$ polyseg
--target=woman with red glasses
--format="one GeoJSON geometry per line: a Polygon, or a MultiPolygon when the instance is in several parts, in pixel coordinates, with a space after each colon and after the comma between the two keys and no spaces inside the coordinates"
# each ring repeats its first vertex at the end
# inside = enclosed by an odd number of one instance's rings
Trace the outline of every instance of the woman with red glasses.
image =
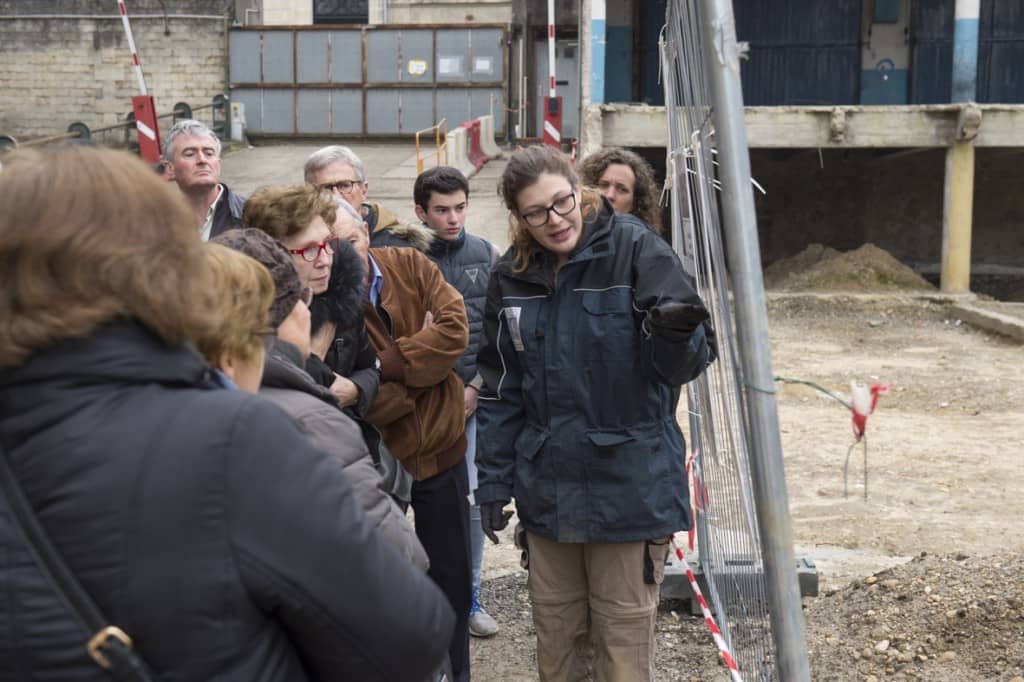
{"type": "Polygon", "coordinates": [[[243,222],[246,226],[260,229],[276,239],[289,251],[304,286],[311,288],[315,294],[323,293],[327,288],[337,243],[331,228],[336,218],[336,204],[329,195],[307,186],[296,186],[280,189],[263,188],[254,193],[246,203],[243,212],[243,222]]]}

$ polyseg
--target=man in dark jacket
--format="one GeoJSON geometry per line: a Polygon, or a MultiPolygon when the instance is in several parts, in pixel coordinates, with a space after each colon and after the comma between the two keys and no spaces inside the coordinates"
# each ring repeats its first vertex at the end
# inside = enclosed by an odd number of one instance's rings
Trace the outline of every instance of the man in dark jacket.
{"type": "MultiPolygon", "coordinates": [[[[469,233],[465,226],[469,200],[469,181],[457,168],[439,166],[420,173],[414,184],[415,211],[420,220],[434,233],[435,239],[426,255],[439,267],[447,282],[456,288],[463,297],[469,326],[469,343],[456,368],[456,372],[464,384],[464,400],[467,444],[466,459],[471,495],[477,484],[477,472],[475,464],[476,438],[476,405],[482,381],[476,371],[476,357],[482,337],[483,317],[490,271],[497,256],[494,246],[486,240],[469,233]]],[[[494,636],[499,629],[498,624],[479,602],[482,561],[484,545],[479,506],[473,503],[470,512],[471,550],[473,577],[473,596],[469,622],[470,635],[480,637],[494,636]]]]}
{"type": "MultiPolygon", "coordinates": [[[[186,340],[217,321],[207,318],[205,261],[186,206],[144,163],[122,152],[79,146],[14,153],[0,179],[0,258],[0,346],[0,447],[46,535],[108,621],[127,633],[157,679],[188,681],[301,682],[308,680],[421,680],[441,664],[455,619],[444,596],[429,579],[372,530],[338,461],[313,447],[286,414],[263,398],[217,387],[210,369],[186,340]],[[37,191],[48,184],[61,188],[56,194],[37,191]]],[[[109,680],[85,651],[89,637],[38,567],[3,495],[0,499],[0,544],[4,549],[0,611],[0,679],[109,680]]]]}
{"type": "Polygon", "coordinates": [[[242,214],[245,198],[232,192],[226,184],[220,182],[221,162],[221,142],[209,127],[199,121],[189,119],[179,121],[172,127],[164,141],[163,155],[169,179],[175,182],[186,198],[194,216],[196,226],[202,239],[207,240],[228,230],[242,226],[242,214]]]}

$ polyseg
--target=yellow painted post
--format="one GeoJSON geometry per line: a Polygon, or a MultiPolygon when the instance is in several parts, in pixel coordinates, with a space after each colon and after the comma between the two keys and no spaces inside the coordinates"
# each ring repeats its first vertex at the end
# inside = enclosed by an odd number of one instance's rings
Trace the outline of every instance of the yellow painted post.
{"type": "Polygon", "coordinates": [[[971,247],[975,159],[975,149],[972,141],[956,141],[946,152],[944,191],[942,258],[940,285],[942,291],[952,293],[970,292],[971,247]]]}

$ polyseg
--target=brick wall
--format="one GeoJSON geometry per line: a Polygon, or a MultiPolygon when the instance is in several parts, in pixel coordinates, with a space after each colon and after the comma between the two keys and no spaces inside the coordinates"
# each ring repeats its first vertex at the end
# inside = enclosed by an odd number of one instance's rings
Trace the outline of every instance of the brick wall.
{"type": "MultiPolygon", "coordinates": [[[[93,129],[122,121],[131,108],[130,96],[138,93],[138,85],[123,28],[114,2],[60,2],[41,0],[0,0],[0,134],[12,135],[20,140],[63,132],[72,121],[82,121],[93,129]],[[58,15],[52,18],[41,18],[37,15],[58,15]]],[[[168,4],[174,11],[165,18],[160,0],[132,0],[127,3],[134,37],[149,91],[156,99],[158,113],[169,112],[178,100],[196,106],[209,103],[213,96],[224,91],[226,56],[224,29],[224,0],[177,0],[168,4]]],[[[209,111],[197,112],[197,117],[209,122],[209,111]]]]}

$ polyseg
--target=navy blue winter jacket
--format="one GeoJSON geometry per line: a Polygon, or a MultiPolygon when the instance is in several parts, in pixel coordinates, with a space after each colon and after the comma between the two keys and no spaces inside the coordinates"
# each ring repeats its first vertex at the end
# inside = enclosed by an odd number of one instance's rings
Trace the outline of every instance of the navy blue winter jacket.
{"type": "Polygon", "coordinates": [[[680,341],[646,332],[642,324],[648,308],[666,302],[701,304],[692,281],[667,243],[635,217],[614,214],[605,200],[598,216],[586,224],[578,246],[554,279],[546,252],[536,253],[524,272],[514,272],[515,248],[506,253],[492,271],[485,317],[484,344],[478,356],[478,368],[485,382],[479,401],[476,463],[479,470],[478,503],[514,500],[524,528],[558,542],[622,542],[654,539],[690,527],[689,499],[684,462],[685,444],[675,416],[681,385],[697,377],[716,355],[710,329],[702,325],[680,341]]]}
{"type": "Polygon", "coordinates": [[[484,311],[490,272],[496,258],[495,250],[491,242],[463,231],[456,240],[435,239],[426,255],[440,268],[446,281],[458,290],[463,296],[469,328],[469,340],[467,348],[456,367],[456,372],[467,385],[476,376],[476,357],[480,347],[482,336],[484,311]]]}

